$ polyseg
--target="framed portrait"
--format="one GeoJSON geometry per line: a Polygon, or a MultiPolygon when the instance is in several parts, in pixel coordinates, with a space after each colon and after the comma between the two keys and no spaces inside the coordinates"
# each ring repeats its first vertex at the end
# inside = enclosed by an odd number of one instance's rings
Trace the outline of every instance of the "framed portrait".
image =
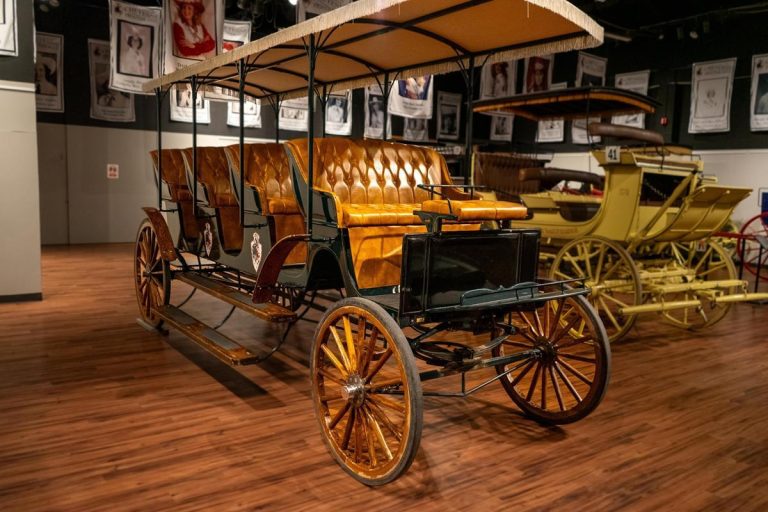
{"type": "Polygon", "coordinates": [[[514,116],[510,115],[491,115],[491,127],[489,139],[492,141],[501,142],[512,142],[514,116]]]}
{"type": "Polygon", "coordinates": [[[403,137],[405,140],[418,142],[420,141],[428,141],[428,119],[410,118],[404,118],[404,132],[403,137]]]}
{"type": "MultiPolygon", "coordinates": [[[[627,90],[644,95],[648,95],[650,76],[650,70],[618,74],[615,77],[615,87],[622,89],[627,90]]],[[[612,117],[612,123],[614,124],[641,128],[645,128],[645,113],[633,113],[635,114],[621,115],[612,117]]]]}
{"type": "MultiPolygon", "coordinates": [[[[170,117],[172,121],[188,123],[193,123],[192,88],[187,84],[183,86],[175,86],[171,88],[170,103],[170,117]]],[[[210,102],[204,99],[203,94],[197,94],[195,104],[197,123],[210,124],[210,102]]]]}
{"type": "Polygon", "coordinates": [[[345,92],[336,94],[331,94],[328,98],[325,108],[325,127],[328,134],[348,136],[352,133],[352,91],[345,92]]]}
{"type": "Polygon", "coordinates": [[[388,108],[389,114],[410,118],[431,119],[433,115],[433,96],[434,76],[430,75],[424,75],[401,80],[397,80],[394,84],[390,93],[388,108]]]}
{"type": "Polygon", "coordinates": [[[689,133],[713,133],[730,131],[730,111],[734,76],[737,58],[733,58],[693,64],[692,73],[691,111],[689,121],[689,133]]]}
{"type": "MultiPolygon", "coordinates": [[[[244,126],[247,128],[259,128],[262,126],[261,115],[261,105],[258,99],[246,100],[244,103],[244,126]]],[[[228,126],[240,127],[240,106],[239,101],[228,102],[227,122],[228,126]]]]}
{"type": "Polygon", "coordinates": [[[491,62],[484,65],[481,72],[480,99],[499,98],[511,96],[516,93],[516,85],[517,63],[516,59],[511,61],[491,62]]]}
{"type": "Polygon", "coordinates": [[[752,131],[764,131],[768,130],[768,53],[761,55],[754,55],[752,59],[751,93],[750,114],[750,126],[752,131]]]}
{"type": "Polygon", "coordinates": [[[90,82],[90,117],[94,119],[113,122],[135,122],[135,114],[134,99],[131,94],[110,88],[110,45],[108,41],[88,39],[90,82]]]}
{"type": "Polygon", "coordinates": [[[36,102],[37,110],[47,112],[64,112],[63,84],[63,35],[36,32],[36,57],[34,70],[36,93],[36,102]]]}
{"type": "Polygon", "coordinates": [[[145,78],[152,78],[153,60],[152,44],[155,27],[131,22],[124,20],[119,20],[117,24],[118,32],[117,61],[117,72],[126,75],[145,78]]]}
{"type": "Polygon", "coordinates": [[[308,131],[308,98],[303,98],[293,99],[282,101],[279,112],[279,127],[281,130],[308,131]]]}
{"type": "Polygon", "coordinates": [[[597,86],[601,86],[605,84],[605,79],[607,67],[607,59],[582,52],[579,51],[577,63],[576,83],[578,87],[597,86]]]}
{"type": "Polygon", "coordinates": [[[437,138],[447,140],[458,140],[459,136],[461,115],[462,95],[443,92],[438,92],[438,129],[437,138]]]}
{"type": "Polygon", "coordinates": [[[383,130],[385,117],[384,104],[384,99],[383,94],[378,86],[370,86],[365,88],[365,100],[364,104],[365,112],[365,116],[364,137],[369,138],[375,138],[379,139],[383,138],[383,130]]]}
{"type": "Polygon", "coordinates": [[[524,83],[524,93],[529,93],[549,90],[551,85],[552,79],[554,61],[554,57],[550,55],[541,57],[532,57],[525,59],[524,74],[525,78],[524,83]]]}
{"type": "Polygon", "coordinates": [[[16,0],[0,0],[0,56],[18,56],[18,36],[16,0]]]}

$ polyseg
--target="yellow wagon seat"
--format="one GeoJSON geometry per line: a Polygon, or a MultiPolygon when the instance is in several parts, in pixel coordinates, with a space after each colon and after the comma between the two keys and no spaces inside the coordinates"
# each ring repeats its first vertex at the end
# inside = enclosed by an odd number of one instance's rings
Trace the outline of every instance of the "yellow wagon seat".
{"type": "MultiPolygon", "coordinates": [[[[180,211],[179,217],[181,233],[184,239],[190,242],[195,241],[199,236],[199,231],[193,208],[193,196],[187,182],[183,153],[182,149],[165,149],[161,151],[162,165],[162,182],[166,184],[170,195],[170,200],[176,203],[180,211]]],[[[158,150],[152,150],[150,154],[156,174],[159,171],[158,150]]]]}
{"type": "MultiPolygon", "coordinates": [[[[305,233],[306,229],[305,222],[295,198],[289,161],[283,145],[275,143],[246,144],[243,149],[246,163],[244,181],[245,185],[256,192],[262,214],[270,217],[270,233],[273,245],[286,236],[305,233]]],[[[239,144],[226,147],[235,180],[240,178],[240,157],[239,144]]],[[[286,260],[286,264],[303,263],[306,259],[306,246],[301,244],[294,249],[286,260]]]]}

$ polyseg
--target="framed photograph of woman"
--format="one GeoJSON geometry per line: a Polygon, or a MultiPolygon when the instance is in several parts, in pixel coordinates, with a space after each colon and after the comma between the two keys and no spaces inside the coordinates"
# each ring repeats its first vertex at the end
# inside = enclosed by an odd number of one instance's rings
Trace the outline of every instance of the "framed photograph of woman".
{"type": "Polygon", "coordinates": [[[443,92],[438,92],[438,131],[437,138],[445,140],[458,140],[459,136],[460,117],[462,101],[462,95],[443,92]]]}
{"type": "Polygon", "coordinates": [[[480,99],[497,98],[511,96],[515,94],[516,75],[517,61],[507,61],[488,63],[482,68],[481,77],[480,99]]]}
{"type": "Polygon", "coordinates": [[[49,34],[37,31],[36,38],[36,56],[34,70],[36,93],[36,103],[38,111],[53,112],[64,112],[63,81],[63,36],[56,34],[49,34]]]}
{"type": "Polygon", "coordinates": [[[123,20],[119,20],[117,25],[118,29],[117,70],[121,74],[145,78],[152,78],[153,61],[152,42],[154,38],[154,27],[150,25],[144,25],[133,23],[123,20]]]}

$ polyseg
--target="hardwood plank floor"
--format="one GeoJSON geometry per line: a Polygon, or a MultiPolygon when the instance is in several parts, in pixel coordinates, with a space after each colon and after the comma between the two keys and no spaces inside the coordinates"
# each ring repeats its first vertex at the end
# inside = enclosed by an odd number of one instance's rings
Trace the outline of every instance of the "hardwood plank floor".
{"type": "MultiPolygon", "coordinates": [[[[564,428],[540,426],[522,416],[497,384],[467,400],[425,398],[425,424],[420,451],[409,473],[388,487],[373,489],[363,487],[339,469],[325,449],[312,411],[305,354],[315,325],[306,323],[292,332],[286,352],[257,367],[234,370],[215,360],[177,332],[165,336],[145,331],[135,323],[137,312],[131,276],[132,245],[45,248],[43,254],[44,302],[0,305],[0,510],[430,510],[752,510],[768,510],[768,306],[735,305],[726,319],[706,333],[692,333],[661,325],[646,315],[627,340],[613,346],[613,374],[606,399],[592,416],[564,428]]],[[[225,332],[232,335],[250,334],[264,351],[280,331],[236,312],[225,332]]],[[[222,319],[229,308],[198,293],[187,309],[213,323],[222,319]]],[[[181,300],[188,289],[178,285],[173,300],[181,300]]]]}

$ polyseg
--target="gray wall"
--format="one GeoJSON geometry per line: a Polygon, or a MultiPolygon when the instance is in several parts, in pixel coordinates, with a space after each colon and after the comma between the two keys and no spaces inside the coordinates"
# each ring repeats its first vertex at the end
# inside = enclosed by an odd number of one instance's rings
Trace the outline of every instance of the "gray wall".
{"type": "Polygon", "coordinates": [[[0,220],[0,301],[40,298],[42,292],[40,259],[40,228],[36,120],[33,75],[32,40],[32,2],[18,1],[19,57],[0,57],[0,220]]]}

